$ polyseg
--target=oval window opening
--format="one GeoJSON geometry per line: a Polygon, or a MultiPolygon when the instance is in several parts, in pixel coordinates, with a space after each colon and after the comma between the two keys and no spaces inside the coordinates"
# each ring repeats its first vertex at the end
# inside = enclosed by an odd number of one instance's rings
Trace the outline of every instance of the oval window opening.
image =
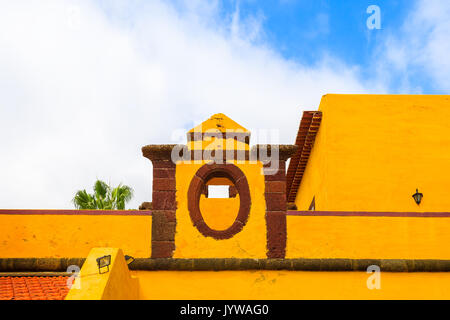
{"type": "Polygon", "coordinates": [[[188,191],[188,210],[193,225],[200,233],[206,237],[212,237],[217,240],[230,239],[244,228],[250,215],[251,201],[250,191],[247,179],[241,169],[234,165],[228,163],[226,164],[205,164],[197,171],[190,184],[188,191]],[[213,185],[228,186],[229,194],[229,198],[225,199],[208,198],[208,185],[213,185]]]}

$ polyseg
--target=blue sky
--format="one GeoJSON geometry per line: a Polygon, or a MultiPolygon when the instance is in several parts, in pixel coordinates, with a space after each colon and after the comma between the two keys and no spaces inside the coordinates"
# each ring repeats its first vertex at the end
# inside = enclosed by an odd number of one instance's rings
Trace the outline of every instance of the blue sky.
{"type": "MultiPolygon", "coordinates": [[[[445,94],[449,92],[448,86],[436,83],[435,74],[430,74],[429,68],[439,69],[439,63],[428,61],[427,50],[436,45],[437,39],[430,39],[438,25],[441,25],[441,37],[446,36],[445,32],[449,29],[448,4],[443,0],[308,0],[202,0],[168,0],[163,2],[177,10],[181,18],[188,12],[196,11],[210,26],[215,23],[221,25],[231,24],[237,12],[242,25],[256,23],[258,26],[257,37],[250,42],[269,47],[288,61],[293,61],[305,66],[314,66],[329,58],[351,67],[357,68],[360,81],[368,86],[373,82],[379,82],[379,76],[385,78],[382,93],[405,94],[445,94]],[[381,29],[369,30],[365,24],[370,15],[366,9],[371,5],[379,6],[381,13],[381,29]],[[423,42],[423,47],[416,44],[423,42]],[[440,16],[436,11],[442,11],[440,16]],[[213,23],[207,19],[214,19],[213,23]]],[[[119,1],[115,1],[97,0],[99,5],[113,21],[118,21],[132,28],[140,11],[148,7],[148,2],[140,0],[128,1],[126,5],[119,1]]],[[[442,44],[439,56],[446,50],[446,46],[442,44]]]]}
{"type": "Polygon", "coordinates": [[[186,143],[186,131],[217,113],[224,113],[252,132],[251,143],[294,143],[303,110],[317,110],[323,96],[330,93],[349,94],[450,94],[450,0],[279,0],[267,1],[245,0],[72,0],[20,1],[0,0],[0,149],[0,180],[9,182],[0,186],[0,201],[4,208],[74,208],[70,200],[78,189],[90,187],[97,177],[116,185],[121,182],[133,186],[136,195],[129,207],[137,208],[142,201],[151,201],[151,163],[141,155],[141,147],[148,144],[186,143]],[[366,26],[368,5],[379,5],[381,12],[381,30],[369,30],[366,26]],[[23,185],[33,191],[23,197],[23,185]]]}
{"type": "MultiPolygon", "coordinates": [[[[380,48],[387,37],[395,35],[401,36],[407,17],[417,10],[416,1],[410,0],[317,0],[313,1],[301,0],[258,1],[254,0],[227,0],[221,2],[220,11],[223,18],[227,20],[239,7],[239,12],[242,19],[251,16],[256,16],[261,18],[263,29],[263,38],[285,58],[294,60],[304,64],[314,64],[321,60],[324,55],[331,54],[346,64],[360,67],[362,77],[370,77],[377,60],[380,48]],[[371,5],[376,5],[380,7],[381,13],[381,29],[369,30],[365,24],[370,15],[365,10],[371,5]]],[[[410,72],[418,72],[412,80],[412,86],[421,88],[420,93],[429,94],[444,94],[449,92],[432,85],[428,76],[411,67],[410,72]]],[[[402,90],[399,77],[389,85],[389,93],[410,93],[402,90]]]]}
{"type": "Polygon", "coordinates": [[[371,0],[323,1],[287,0],[285,1],[224,1],[222,10],[224,15],[229,15],[236,10],[236,6],[240,7],[240,12],[243,17],[260,12],[264,17],[264,26],[267,38],[285,57],[297,59],[311,63],[315,61],[324,51],[332,52],[349,64],[366,64],[371,57],[377,38],[382,37],[385,31],[392,31],[399,28],[406,15],[411,8],[411,1],[388,1],[384,0],[376,1],[371,0]],[[367,7],[375,3],[380,7],[382,16],[382,30],[368,30],[366,26],[366,19],[370,16],[366,12],[367,7]]]}

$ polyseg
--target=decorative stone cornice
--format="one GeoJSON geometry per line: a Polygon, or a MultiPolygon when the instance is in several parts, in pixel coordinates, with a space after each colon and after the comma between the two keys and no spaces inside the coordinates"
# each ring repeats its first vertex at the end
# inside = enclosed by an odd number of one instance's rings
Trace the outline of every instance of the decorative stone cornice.
{"type": "MultiPolygon", "coordinates": [[[[138,258],[129,265],[130,270],[170,270],[199,271],[203,270],[207,271],[232,270],[281,270],[304,271],[367,271],[368,266],[375,265],[379,266],[382,272],[450,272],[450,260],[422,259],[329,259],[246,259],[232,258],[210,259],[186,259],[160,258],[156,259],[148,258],[138,258]]],[[[65,272],[70,265],[77,265],[81,267],[86,259],[82,258],[0,258],[0,272],[65,272]]]]}
{"type": "Polygon", "coordinates": [[[178,145],[174,144],[167,144],[163,145],[149,145],[142,147],[142,150],[143,156],[151,160],[151,161],[158,160],[171,160],[172,150],[178,145]]]}
{"type": "Polygon", "coordinates": [[[305,259],[301,258],[297,259],[250,259],[228,258],[220,259],[136,259],[130,266],[130,270],[172,270],[195,271],[247,270],[279,270],[302,271],[327,271],[331,272],[346,271],[361,271],[366,272],[368,267],[374,265],[379,266],[382,272],[450,272],[450,260],[427,260],[405,259],[305,259]]]}
{"type": "Polygon", "coordinates": [[[168,145],[149,145],[142,147],[143,156],[153,161],[157,161],[172,160],[172,153],[174,148],[178,147],[180,160],[214,160],[218,154],[223,159],[229,159],[231,154],[232,159],[247,160],[255,160],[269,162],[275,159],[285,161],[291,157],[297,151],[298,147],[297,145],[256,145],[251,148],[251,151],[241,150],[213,150],[206,152],[203,150],[189,150],[186,145],[166,144],[168,145]],[[274,157],[271,153],[278,152],[278,158],[274,157]]]}
{"type": "Polygon", "coordinates": [[[78,266],[81,268],[86,258],[0,258],[0,272],[65,272],[69,266],[74,265],[78,266]]]}

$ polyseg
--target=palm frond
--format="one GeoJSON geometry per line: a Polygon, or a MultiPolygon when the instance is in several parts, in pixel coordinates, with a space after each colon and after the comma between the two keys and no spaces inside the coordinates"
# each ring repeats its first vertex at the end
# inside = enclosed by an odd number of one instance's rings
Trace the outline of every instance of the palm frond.
{"type": "Polygon", "coordinates": [[[106,183],[100,180],[97,180],[94,185],[94,189],[95,195],[99,198],[103,198],[104,200],[107,196],[108,192],[110,188],[106,183]]]}
{"type": "Polygon", "coordinates": [[[119,185],[119,186],[114,189],[112,193],[113,194],[113,198],[116,204],[117,209],[120,210],[125,210],[125,204],[131,200],[133,196],[134,193],[132,188],[128,186],[120,184],[119,185]]]}
{"type": "Polygon", "coordinates": [[[90,194],[85,190],[78,190],[72,201],[77,209],[82,209],[80,210],[89,209],[112,210],[125,210],[125,204],[131,200],[134,194],[133,188],[121,184],[113,189],[107,184],[101,180],[97,180],[94,185],[94,194],[90,194]]]}
{"type": "Polygon", "coordinates": [[[88,194],[86,190],[79,190],[75,195],[75,196],[72,201],[77,209],[85,210],[88,209],[96,209],[96,205],[94,199],[92,195],[88,194]]]}

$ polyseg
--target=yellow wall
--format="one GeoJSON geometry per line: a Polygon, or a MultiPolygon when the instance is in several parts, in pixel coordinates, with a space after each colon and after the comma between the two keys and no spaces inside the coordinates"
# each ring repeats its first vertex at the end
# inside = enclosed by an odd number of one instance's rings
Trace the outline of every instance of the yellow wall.
{"type": "MultiPolygon", "coordinates": [[[[197,171],[206,162],[185,164],[183,163],[177,164],[176,175],[177,192],[176,196],[178,205],[177,214],[177,222],[175,240],[176,247],[173,258],[226,258],[231,257],[266,258],[266,235],[264,190],[265,186],[262,170],[262,162],[241,164],[233,162],[243,171],[248,181],[252,203],[249,218],[242,231],[238,233],[230,239],[222,240],[216,240],[210,237],[205,237],[194,227],[189,214],[187,200],[187,195],[190,182],[197,171]]],[[[205,221],[213,220],[214,209],[218,220],[211,222],[210,228],[216,226],[225,229],[231,225],[233,221],[224,217],[228,214],[227,210],[232,209],[231,215],[237,214],[235,210],[237,199],[203,199],[202,209],[206,209],[209,213],[205,213],[205,221]],[[220,205],[225,201],[230,201],[231,205],[227,206],[220,205]],[[229,225],[225,227],[227,220],[229,225]]]]}
{"type": "MultiPolygon", "coordinates": [[[[287,244],[287,258],[340,258],[415,259],[450,259],[450,247],[443,244],[450,243],[450,218],[361,217],[287,216],[288,239],[287,244]]],[[[91,248],[99,246],[121,246],[125,254],[140,258],[151,256],[151,216],[110,216],[0,215],[0,258],[48,257],[52,258],[67,257],[86,257],[91,248]]],[[[248,223],[241,232],[231,239],[225,240],[217,240],[203,237],[192,224],[187,209],[177,212],[177,225],[175,258],[223,258],[230,257],[253,258],[266,258],[266,237],[263,201],[259,201],[259,210],[253,205],[248,223]]],[[[263,196],[264,188],[261,184],[258,192],[254,189],[252,197],[263,196]]],[[[214,226],[225,221],[218,220],[214,226]]],[[[226,201],[229,199],[215,199],[226,201]]]]}
{"type": "Polygon", "coordinates": [[[135,300],[139,298],[139,282],[136,277],[132,277],[125,260],[122,250],[117,248],[93,248],[88,255],[79,275],[76,279],[65,300],[135,300]],[[107,268],[103,268],[100,275],[96,259],[107,255],[111,255],[111,262],[108,273],[107,268]]]}
{"type": "Polygon", "coordinates": [[[289,271],[222,271],[218,272],[210,271],[185,272],[179,271],[132,271],[132,274],[139,278],[141,299],[218,299],[222,300],[243,299],[372,299],[450,299],[450,273],[396,273],[380,272],[380,290],[368,290],[367,285],[367,280],[370,275],[364,272],[311,272],[289,271]]]}
{"type": "Polygon", "coordinates": [[[287,216],[287,227],[288,233],[286,258],[323,258],[380,259],[450,259],[450,233],[450,218],[416,218],[394,217],[365,217],[287,216]]]}
{"type": "Polygon", "coordinates": [[[107,246],[121,247],[126,254],[136,257],[146,258],[151,256],[151,216],[75,215],[0,215],[0,258],[23,258],[30,257],[45,258],[76,257],[85,258],[93,247],[107,246]]]}
{"type": "Polygon", "coordinates": [[[296,203],[299,210],[307,210],[315,195],[316,210],[331,211],[449,211],[450,170],[447,170],[450,160],[450,96],[364,95],[339,95],[331,94],[323,97],[319,109],[323,112],[321,126],[297,196],[296,203]],[[412,197],[418,187],[424,196],[421,206],[416,205],[412,197]]]}
{"type": "Polygon", "coordinates": [[[199,207],[205,222],[209,227],[215,230],[225,230],[232,225],[237,217],[239,209],[240,202],[239,195],[234,198],[206,198],[202,193],[199,207]]]}
{"type": "Polygon", "coordinates": [[[200,141],[192,141],[187,143],[188,149],[193,150],[250,150],[249,145],[243,142],[232,139],[225,139],[213,137],[209,137],[204,140],[200,141]]]}

